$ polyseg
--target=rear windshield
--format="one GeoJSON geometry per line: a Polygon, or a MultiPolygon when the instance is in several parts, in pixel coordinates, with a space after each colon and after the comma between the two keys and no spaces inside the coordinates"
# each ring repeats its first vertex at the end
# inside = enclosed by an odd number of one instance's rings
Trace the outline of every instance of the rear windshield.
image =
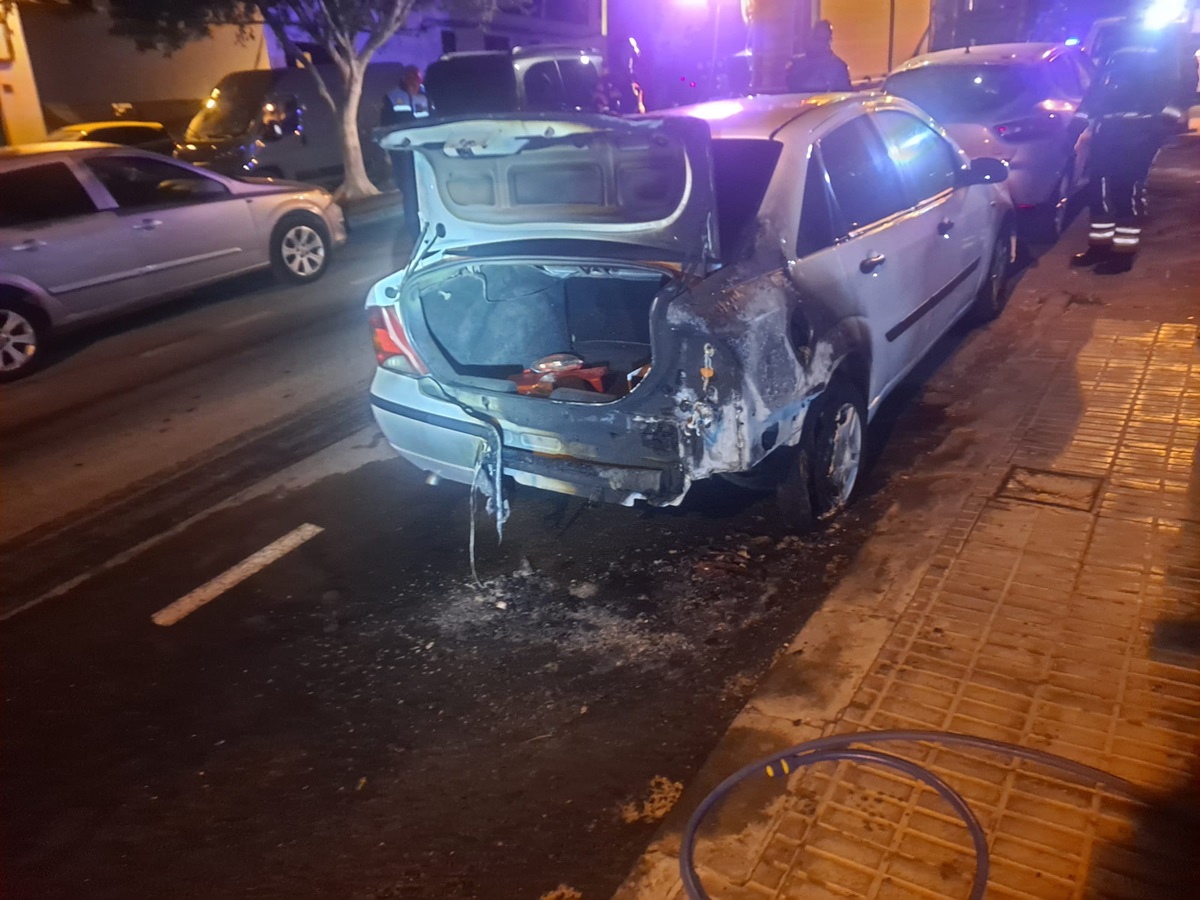
{"type": "Polygon", "coordinates": [[[512,111],[517,109],[516,79],[511,58],[505,54],[459,57],[438,60],[429,66],[424,82],[428,99],[437,116],[453,116],[512,111]]]}
{"type": "Polygon", "coordinates": [[[931,65],[894,74],[887,79],[885,86],[887,92],[914,102],[935,118],[945,122],[969,121],[996,111],[1036,89],[1037,73],[1032,67],[1013,65],[931,65]]]}
{"type": "Polygon", "coordinates": [[[782,148],[781,144],[775,141],[759,139],[717,139],[712,142],[714,182],[722,256],[729,261],[748,248],[753,241],[758,211],[762,203],[782,148]]]}

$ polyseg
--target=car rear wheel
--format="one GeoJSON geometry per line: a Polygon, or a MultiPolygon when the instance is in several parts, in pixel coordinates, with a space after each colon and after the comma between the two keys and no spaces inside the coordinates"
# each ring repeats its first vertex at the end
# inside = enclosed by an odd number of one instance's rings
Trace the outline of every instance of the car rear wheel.
{"type": "Polygon", "coordinates": [[[39,367],[43,359],[48,330],[42,317],[32,308],[17,302],[0,300],[0,382],[8,382],[29,375],[39,367]]]}
{"type": "Polygon", "coordinates": [[[777,489],[777,499],[786,524],[795,530],[806,530],[819,521],[833,516],[849,502],[858,483],[863,464],[867,421],[864,402],[859,392],[847,381],[835,379],[814,401],[806,416],[802,439],[788,472],[777,489]]]}
{"type": "Polygon", "coordinates": [[[1070,175],[1074,164],[1069,164],[1060,177],[1050,197],[1033,211],[1034,219],[1032,225],[1033,239],[1049,243],[1055,243],[1065,230],[1070,199],[1071,180],[1070,175]]]}
{"type": "Polygon", "coordinates": [[[314,216],[303,214],[290,214],[282,219],[276,226],[272,234],[271,245],[271,257],[273,269],[281,280],[304,283],[316,280],[323,274],[328,264],[330,249],[330,240],[325,226],[314,216]]]}
{"type": "Polygon", "coordinates": [[[1007,223],[1002,225],[993,244],[988,272],[977,293],[972,308],[972,313],[977,322],[986,322],[995,319],[1004,308],[1008,297],[1008,282],[1013,261],[1014,251],[1013,231],[1011,225],[1007,223]]]}

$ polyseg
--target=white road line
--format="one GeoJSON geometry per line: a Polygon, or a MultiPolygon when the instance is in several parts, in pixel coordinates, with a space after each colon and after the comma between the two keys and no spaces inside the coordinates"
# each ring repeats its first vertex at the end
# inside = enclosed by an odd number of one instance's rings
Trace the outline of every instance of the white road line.
{"type": "Polygon", "coordinates": [[[139,353],[137,358],[150,358],[177,349],[195,339],[195,335],[189,335],[189,336],[168,342],[139,353]]]}
{"type": "Polygon", "coordinates": [[[151,620],[161,626],[170,626],[222,594],[322,532],[323,528],[310,524],[304,524],[252,555],[215,578],[154,614],[151,620]]]}
{"type": "Polygon", "coordinates": [[[361,277],[352,280],[348,283],[352,287],[356,287],[379,280],[380,276],[372,275],[361,277]]]}
{"type": "Polygon", "coordinates": [[[266,318],[275,314],[276,310],[267,309],[254,313],[223,323],[220,327],[221,330],[228,330],[242,326],[258,320],[266,318]]]}

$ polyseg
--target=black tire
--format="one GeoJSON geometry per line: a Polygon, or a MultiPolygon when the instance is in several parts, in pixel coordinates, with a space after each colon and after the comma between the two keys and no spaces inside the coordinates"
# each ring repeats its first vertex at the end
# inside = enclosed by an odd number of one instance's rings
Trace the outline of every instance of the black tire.
{"type": "Polygon", "coordinates": [[[1066,169],[1061,173],[1051,196],[1033,210],[1030,225],[1030,236],[1032,240],[1050,244],[1056,243],[1065,229],[1069,203],[1071,182],[1070,173],[1074,170],[1071,162],[1066,169]]]}
{"type": "Polygon", "coordinates": [[[0,383],[7,383],[27,376],[38,370],[44,362],[50,333],[46,317],[36,306],[16,300],[1,299],[0,304],[0,383]]]}
{"type": "Polygon", "coordinates": [[[860,480],[865,458],[867,420],[864,401],[859,391],[847,381],[835,378],[813,402],[805,418],[801,441],[793,456],[788,470],[777,489],[777,500],[785,525],[794,530],[809,530],[818,522],[832,517],[849,503],[860,480]]]}
{"type": "Polygon", "coordinates": [[[315,281],[323,275],[328,266],[331,250],[331,241],[324,223],[316,216],[306,213],[290,213],[282,218],[273,230],[270,241],[270,252],[272,267],[279,280],[294,283],[307,283],[315,281]]]}
{"type": "Polygon", "coordinates": [[[971,313],[976,322],[983,323],[994,320],[1002,311],[1007,302],[1009,291],[1009,280],[1014,260],[1013,228],[1007,221],[999,230],[988,260],[988,270],[973,302],[971,313]]]}

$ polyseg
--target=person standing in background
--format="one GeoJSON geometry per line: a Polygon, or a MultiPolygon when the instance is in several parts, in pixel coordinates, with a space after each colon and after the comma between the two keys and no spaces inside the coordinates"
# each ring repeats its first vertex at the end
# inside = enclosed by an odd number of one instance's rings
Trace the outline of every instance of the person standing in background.
{"type": "MultiPolygon", "coordinates": [[[[404,67],[400,84],[388,92],[383,103],[380,125],[384,127],[406,124],[429,116],[430,106],[424,90],[420,69],[414,65],[404,67]]],[[[415,165],[412,151],[390,151],[394,183],[402,194],[405,233],[415,242],[419,236],[419,218],[416,191],[415,165]]]]}
{"type": "Polygon", "coordinates": [[[1070,264],[1080,267],[1095,265],[1099,274],[1119,274],[1130,270],[1139,249],[1146,215],[1146,183],[1151,165],[1160,147],[1179,127],[1184,108],[1178,68],[1155,48],[1129,47],[1116,51],[1087,91],[1077,114],[1089,122],[1077,143],[1077,158],[1084,159],[1088,177],[1090,225],[1087,250],[1074,256],[1070,264]]]}
{"type": "Polygon", "coordinates": [[[852,90],[847,64],[832,51],[833,28],[827,20],[819,20],[813,27],[807,52],[793,59],[787,67],[786,82],[788,91],[795,93],[814,93],[852,90]]]}

